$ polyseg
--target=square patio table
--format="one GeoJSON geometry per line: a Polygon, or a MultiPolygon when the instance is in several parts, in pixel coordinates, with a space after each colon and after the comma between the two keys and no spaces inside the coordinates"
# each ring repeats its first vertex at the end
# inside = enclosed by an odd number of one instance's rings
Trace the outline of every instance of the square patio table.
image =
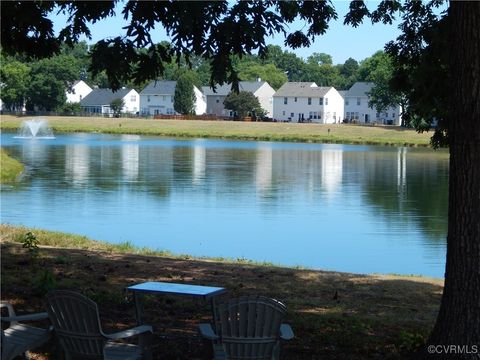
{"type": "Polygon", "coordinates": [[[213,318],[215,319],[215,297],[226,292],[226,289],[222,287],[217,287],[196,285],[164,282],[145,282],[127,287],[127,290],[133,292],[135,305],[136,316],[138,325],[143,324],[142,317],[142,310],[141,295],[145,293],[186,296],[199,297],[205,300],[211,300],[213,318]]]}

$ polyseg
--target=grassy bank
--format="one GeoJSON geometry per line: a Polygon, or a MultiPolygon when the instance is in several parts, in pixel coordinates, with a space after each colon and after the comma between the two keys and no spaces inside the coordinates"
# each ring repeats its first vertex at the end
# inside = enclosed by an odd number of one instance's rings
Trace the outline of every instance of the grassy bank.
{"type": "MultiPolygon", "coordinates": [[[[78,236],[2,225],[0,229],[2,266],[2,300],[12,301],[18,309],[25,311],[37,311],[42,309],[43,293],[50,288],[70,289],[84,293],[98,302],[102,317],[102,322],[107,330],[135,325],[132,298],[124,292],[126,286],[145,281],[181,282],[226,287],[230,296],[261,294],[277,298],[285,302],[288,308],[287,320],[293,327],[297,338],[284,344],[284,359],[406,359],[410,353],[423,343],[432,327],[438,308],[443,284],[441,280],[413,277],[377,275],[373,276],[333,272],[307,270],[199,259],[184,259],[153,252],[147,255],[131,254],[125,246],[118,248],[78,236]],[[33,231],[42,246],[34,256],[18,243],[28,231],[33,231]]],[[[171,332],[191,335],[196,333],[196,324],[209,318],[208,306],[185,298],[148,297],[145,306],[146,321],[154,326],[156,332],[171,332]]],[[[196,338],[167,339],[156,338],[155,358],[178,359],[200,359],[205,346],[196,338]]],[[[53,358],[55,344],[51,343],[39,351],[39,358],[53,358]]],[[[149,252],[132,248],[131,250],[144,254],[149,252]]]]}
{"type": "MultiPolygon", "coordinates": [[[[277,123],[217,121],[165,120],[113,118],[93,117],[86,118],[76,117],[41,117],[48,120],[54,132],[95,132],[121,134],[134,134],[194,138],[214,138],[246,140],[335,143],[410,146],[428,146],[432,133],[426,133],[420,134],[413,130],[390,126],[367,126],[339,124],[335,125],[304,124],[292,123],[277,123]]],[[[0,126],[4,130],[16,131],[21,125],[22,121],[32,117],[24,117],[2,116],[0,126]]]]}
{"type": "Polygon", "coordinates": [[[15,182],[23,171],[24,167],[20,162],[13,158],[9,156],[5,150],[0,148],[0,183],[10,183],[15,182]]]}

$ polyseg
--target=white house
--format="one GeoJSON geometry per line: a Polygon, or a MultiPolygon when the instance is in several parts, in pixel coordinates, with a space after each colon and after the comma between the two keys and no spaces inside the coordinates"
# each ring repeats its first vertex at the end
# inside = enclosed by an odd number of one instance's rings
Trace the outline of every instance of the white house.
{"type": "Polygon", "coordinates": [[[344,99],[334,87],[319,87],[313,82],[287,82],[273,95],[273,119],[279,121],[306,122],[313,122],[323,124],[332,124],[341,122],[344,117],[344,99]]]}
{"type": "MultiPolygon", "coordinates": [[[[158,81],[153,81],[144,88],[140,93],[140,104],[141,114],[146,115],[156,115],[161,114],[172,115],[176,114],[174,107],[174,96],[177,81],[168,81],[156,80],[158,81]]],[[[206,103],[204,94],[194,85],[195,101],[195,115],[201,115],[206,113],[206,103]]]]}
{"type": "Polygon", "coordinates": [[[370,82],[356,82],[345,94],[345,121],[364,124],[373,123],[377,123],[389,125],[401,125],[401,107],[399,106],[391,107],[379,113],[376,109],[371,107],[368,105],[369,99],[369,93],[372,89],[374,84],[370,82]]]}
{"type": "MultiPolygon", "coordinates": [[[[201,88],[206,97],[207,109],[207,114],[214,114],[220,116],[224,116],[233,117],[233,113],[230,109],[225,109],[223,102],[230,92],[231,90],[231,84],[223,84],[225,85],[215,87],[215,92],[211,87],[205,86],[201,88]]],[[[272,117],[273,113],[273,96],[275,91],[268,83],[260,80],[256,82],[251,82],[243,81],[239,82],[239,91],[245,91],[250,92],[258,98],[260,105],[268,117],[272,117]]]]}
{"type": "Polygon", "coordinates": [[[114,113],[110,107],[111,102],[116,99],[123,99],[125,105],[122,110],[122,113],[129,113],[134,114],[138,113],[140,105],[139,93],[133,89],[122,88],[114,92],[110,89],[94,89],[84,98],[79,102],[83,110],[88,113],[109,114],[114,113]]]}
{"type": "Polygon", "coordinates": [[[71,88],[66,91],[67,100],[65,101],[68,103],[80,103],[80,101],[88,95],[92,90],[92,88],[82,80],[78,80],[73,83],[73,84],[71,88]]]}

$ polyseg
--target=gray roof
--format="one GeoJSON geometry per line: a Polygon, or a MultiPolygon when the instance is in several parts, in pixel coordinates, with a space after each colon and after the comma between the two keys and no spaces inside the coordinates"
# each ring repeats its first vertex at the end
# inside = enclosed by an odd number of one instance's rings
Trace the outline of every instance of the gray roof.
{"type": "Polygon", "coordinates": [[[347,94],[347,90],[338,90],[338,93],[343,97],[341,98],[345,98],[346,94],[347,94]]]}
{"type": "MultiPolygon", "coordinates": [[[[216,86],[215,93],[212,88],[208,86],[202,86],[202,92],[207,96],[226,96],[230,93],[231,89],[231,84],[225,84],[216,86]]],[[[264,84],[266,83],[265,81],[253,82],[243,81],[239,81],[239,91],[246,91],[254,93],[264,84]]]]}
{"type": "Polygon", "coordinates": [[[352,85],[352,86],[347,92],[345,96],[355,97],[368,96],[366,93],[371,91],[372,88],[374,84],[371,82],[357,82],[352,85]]]}
{"type": "Polygon", "coordinates": [[[313,82],[286,82],[274,95],[274,97],[286,97],[290,96],[301,97],[323,97],[333,87],[319,87],[313,82]]]}
{"type": "Polygon", "coordinates": [[[148,84],[140,93],[140,95],[174,95],[177,81],[176,81],[155,80],[148,84]]]}
{"type": "Polygon", "coordinates": [[[114,92],[110,89],[94,89],[86,96],[79,102],[83,106],[109,105],[112,101],[118,98],[124,98],[132,89],[127,88],[123,89],[120,89],[114,92]]]}

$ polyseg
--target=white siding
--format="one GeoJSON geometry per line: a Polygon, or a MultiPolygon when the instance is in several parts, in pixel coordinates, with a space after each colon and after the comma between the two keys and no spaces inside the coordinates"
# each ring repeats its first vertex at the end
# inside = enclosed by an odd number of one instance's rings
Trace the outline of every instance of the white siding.
{"type": "Polygon", "coordinates": [[[344,113],[344,105],[343,98],[336,89],[332,88],[322,97],[310,97],[310,105],[307,97],[301,97],[287,96],[287,104],[284,103],[285,96],[275,96],[273,99],[273,118],[278,121],[286,121],[299,122],[299,119],[306,121],[310,120],[312,122],[324,124],[339,123],[343,119],[344,113]]]}
{"type": "Polygon", "coordinates": [[[385,111],[378,113],[375,109],[368,106],[369,97],[363,96],[358,97],[346,96],[345,99],[345,118],[350,122],[354,122],[362,124],[374,123],[396,125],[401,125],[401,107],[399,106],[389,108],[385,111]]]}
{"type": "Polygon", "coordinates": [[[258,99],[261,106],[266,112],[266,116],[268,117],[272,117],[273,115],[273,96],[275,93],[275,91],[266,81],[254,94],[258,99]]]}
{"type": "Polygon", "coordinates": [[[139,112],[140,104],[140,97],[137,91],[133,89],[123,97],[123,98],[125,105],[123,109],[122,108],[122,112],[135,114],[135,113],[139,112]]]}
{"type": "MultiPolygon", "coordinates": [[[[146,115],[156,115],[160,114],[165,115],[172,115],[177,114],[174,109],[174,93],[172,94],[144,94],[140,95],[140,110],[141,114],[146,115]]],[[[207,107],[204,95],[198,88],[194,86],[194,91],[196,99],[195,106],[195,111],[196,115],[200,115],[206,113],[206,107],[207,107]]]]}
{"type": "Polygon", "coordinates": [[[83,81],[79,81],[78,83],[73,86],[71,92],[67,91],[66,94],[67,99],[66,102],[69,103],[78,103],[89,94],[92,90],[93,89],[89,86],[83,81]]]}

